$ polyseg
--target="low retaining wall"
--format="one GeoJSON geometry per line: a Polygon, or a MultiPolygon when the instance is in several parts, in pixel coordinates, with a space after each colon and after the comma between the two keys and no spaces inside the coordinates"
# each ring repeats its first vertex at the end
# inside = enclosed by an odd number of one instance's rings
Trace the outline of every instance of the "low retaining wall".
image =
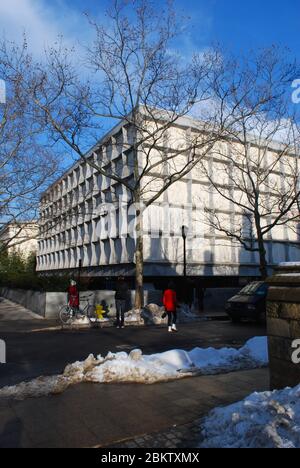
{"type": "Polygon", "coordinates": [[[292,355],[295,350],[292,346],[294,340],[300,339],[300,264],[297,266],[292,264],[278,267],[275,271],[274,275],[267,280],[270,286],[267,301],[267,326],[270,366],[270,383],[271,389],[281,389],[289,386],[294,387],[300,383],[300,364],[293,364],[292,355]]]}
{"type": "MultiPolygon", "coordinates": [[[[67,294],[60,292],[42,292],[18,289],[0,288],[0,295],[8,299],[21,305],[39,315],[47,319],[57,319],[59,311],[63,305],[67,304],[67,294]]],[[[210,288],[206,289],[203,303],[204,307],[202,313],[219,312],[224,312],[226,301],[240,290],[236,288],[210,288]]],[[[103,290],[97,291],[86,291],[81,293],[81,297],[91,295],[90,304],[102,304],[110,317],[115,316],[115,291],[103,290]]],[[[144,294],[144,304],[153,304],[162,305],[162,291],[156,290],[146,290],[144,294]]],[[[135,291],[131,291],[129,300],[125,309],[130,310],[134,308],[134,299],[135,291]]],[[[83,308],[85,304],[83,300],[82,304],[83,308]]]]}
{"type": "Polygon", "coordinates": [[[31,311],[45,318],[46,302],[46,293],[42,293],[37,291],[17,289],[0,288],[0,295],[5,298],[14,302],[21,305],[31,311]]]}
{"type": "MultiPolygon", "coordinates": [[[[61,308],[63,306],[67,303],[67,294],[59,292],[42,292],[18,289],[0,288],[0,295],[3,297],[21,305],[26,308],[47,319],[57,319],[61,308]]],[[[116,313],[115,306],[115,291],[103,290],[97,291],[87,291],[80,293],[81,298],[91,295],[89,300],[91,305],[102,304],[107,312],[109,317],[114,317],[116,313]]],[[[145,304],[149,304],[153,303],[161,305],[162,292],[155,290],[145,291],[145,304]]],[[[132,309],[134,304],[134,291],[131,291],[127,306],[127,310],[132,309]]],[[[86,302],[82,299],[81,306],[84,307],[86,302]]]]}

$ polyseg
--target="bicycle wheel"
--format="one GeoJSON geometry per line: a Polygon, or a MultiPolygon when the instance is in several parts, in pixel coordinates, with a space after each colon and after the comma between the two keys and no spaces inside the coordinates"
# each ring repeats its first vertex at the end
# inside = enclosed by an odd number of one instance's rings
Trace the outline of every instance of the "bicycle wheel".
{"type": "Polygon", "coordinates": [[[63,306],[60,311],[59,314],[60,319],[63,324],[68,324],[72,318],[73,312],[72,314],[72,309],[68,306],[63,306]]]}

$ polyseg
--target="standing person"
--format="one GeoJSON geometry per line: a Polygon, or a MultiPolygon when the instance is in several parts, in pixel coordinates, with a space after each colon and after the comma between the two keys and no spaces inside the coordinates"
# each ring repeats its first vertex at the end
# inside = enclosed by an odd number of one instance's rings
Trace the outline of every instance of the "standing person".
{"type": "Polygon", "coordinates": [[[116,306],[116,327],[119,328],[124,328],[125,313],[126,303],[127,302],[129,289],[124,277],[120,276],[117,281],[115,298],[116,306]]]}
{"type": "Polygon", "coordinates": [[[199,284],[197,288],[198,304],[199,308],[199,312],[204,312],[204,299],[206,290],[207,289],[200,285],[199,284]]]}
{"type": "Polygon", "coordinates": [[[185,303],[188,307],[189,314],[190,313],[192,312],[192,308],[194,301],[194,283],[191,279],[187,278],[185,282],[185,303]]]}
{"type": "Polygon", "coordinates": [[[176,324],[177,320],[177,296],[174,283],[170,282],[172,283],[169,283],[168,287],[165,291],[163,297],[163,304],[165,308],[165,310],[168,316],[168,332],[177,332],[176,324]]]}
{"type": "Polygon", "coordinates": [[[70,279],[70,284],[67,290],[68,298],[68,305],[72,308],[73,314],[73,315],[77,315],[79,312],[79,292],[78,290],[76,281],[72,279],[71,281],[70,279]]]}

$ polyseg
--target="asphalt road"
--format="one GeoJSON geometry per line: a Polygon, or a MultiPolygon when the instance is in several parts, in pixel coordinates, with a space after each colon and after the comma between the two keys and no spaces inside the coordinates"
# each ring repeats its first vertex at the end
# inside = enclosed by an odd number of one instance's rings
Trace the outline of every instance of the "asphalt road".
{"type": "Polygon", "coordinates": [[[66,365],[77,360],[84,360],[90,353],[105,355],[109,352],[125,351],[127,352],[135,348],[141,348],[145,354],[151,354],[177,348],[181,349],[190,350],[196,347],[214,347],[219,348],[225,346],[239,347],[249,339],[255,336],[264,336],[266,331],[264,326],[249,323],[235,324],[225,321],[206,321],[202,322],[180,325],[178,334],[168,334],[165,327],[128,327],[122,330],[110,328],[75,331],[49,330],[35,332],[25,331],[18,325],[18,331],[9,331],[0,323],[0,339],[5,340],[7,347],[7,364],[0,365],[0,387],[11,385],[43,375],[49,375],[61,373],[66,365]]]}

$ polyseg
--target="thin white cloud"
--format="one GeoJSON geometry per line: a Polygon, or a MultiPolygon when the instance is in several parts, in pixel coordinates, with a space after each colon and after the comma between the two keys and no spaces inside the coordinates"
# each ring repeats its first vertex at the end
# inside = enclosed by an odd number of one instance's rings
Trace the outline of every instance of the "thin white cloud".
{"type": "Polygon", "coordinates": [[[242,131],[241,123],[245,124],[249,137],[259,145],[261,145],[263,140],[276,142],[282,144],[299,145],[300,139],[300,129],[295,122],[293,118],[289,118],[288,113],[285,119],[282,114],[276,120],[272,120],[269,115],[263,112],[257,112],[250,116],[246,120],[242,119],[242,112],[248,109],[240,107],[235,114],[229,104],[221,107],[221,103],[217,98],[211,97],[196,104],[192,108],[189,115],[194,119],[202,121],[219,122],[223,119],[227,119],[227,123],[233,122],[235,118],[241,118],[240,123],[236,122],[232,128],[236,131],[242,131]]]}
{"type": "Polygon", "coordinates": [[[31,50],[35,53],[41,53],[45,47],[55,43],[59,37],[63,36],[66,43],[70,46],[79,42],[84,38],[85,30],[83,27],[85,21],[82,15],[82,12],[75,8],[68,7],[65,1],[57,0],[47,2],[44,0],[0,0],[0,36],[4,36],[6,39],[20,42],[25,32],[31,50]]]}

